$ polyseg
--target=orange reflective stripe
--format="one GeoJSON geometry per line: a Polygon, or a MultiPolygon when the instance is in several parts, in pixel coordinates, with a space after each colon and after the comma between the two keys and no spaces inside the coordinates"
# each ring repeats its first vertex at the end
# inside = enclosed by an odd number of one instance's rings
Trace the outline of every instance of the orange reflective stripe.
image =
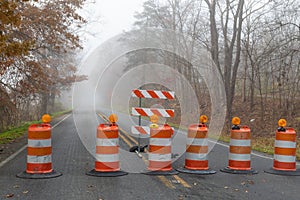
{"type": "Polygon", "coordinates": [[[296,134],[288,134],[281,132],[277,132],[276,135],[276,140],[292,141],[294,141],[292,142],[296,141],[296,134]]]}
{"type": "Polygon", "coordinates": [[[38,156],[51,155],[52,151],[52,147],[29,147],[27,148],[28,152],[28,155],[33,156],[38,156]]]}
{"type": "Polygon", "coordinates": [[[231,130],[231,139],[250,139],[251,134],[249,133],[251,132],[247,131],[244,132],[240,130],[231,130]]]}
{"type": "Polygon", "coordinates": [[[96,154],[115,154],[119,153],[119,147],[117,146],[96,146],[96,154]]]}
{"type": "Polygon", "coordinates": [[[232,169],[243,170],[250,170],[251,168],[251,162],[249,161],[241,161],[229,160],[229,164],[228,168],[232,169]]]}
{"type": "Polygon", "coordinates": [[[150,129],[150,137],[153,138],[170,138],[172,137],[172,133],[174,131],[170,128],[165,129],[167,128],[159,128],[157,129],[150,129]]]}
{"type": "Polygon", "coordinates": [[[208,132],[206,131],[199,131],[189,130],[188,133],[188,138],[207,138],[208,134],[208,132]]]}
{"type": "Polygon", "coordinates": [[[28,134],[28,139],[50,139],[51,137],[51,132],[50,130],[48,131],[29,131],[28,134]]]}
{"type": "Polygon", "coordinates": [[[106,172],[119,171],[120,169],[119,162],[100,162],[96,161],[95,164],[95,171],[106,172]]]}
{"type": "Polygon", "coordinates": [[[296,162],[291,163],[283,162],[279,162],[275,160],[274,161],[273,168],[277,170],[281,170],[285,171],[283,170],[290,171],[296,171],[296,162]]]}
{"type": "Polygon", "coordinates": [[[172,161],[155,161],[149,160],[149,164],[148,169],[151,170],[167,171],[172,170],[172,165],[171,167],[172,161]]]}
{"type": "Polygon", "coordinates": [[[171,146],[157,146],[149,145],[149,152],[156,154],[167,154],[171,153],[171,146]]]}
{"type": "Polygon", "coordinates": [[[187,144],[187,147],[186,152],[193,153],[207,153],[208,151],[208,146],[196,146],[190,145],[188,146],[187,144]]]}
{"type": "Polygon", "coordinates": [[[208,160],[201,161],[191,160],[186,159],[185,162],[185,168],[195,170],[205,170],[209,169],[208,164],[208,160]]]}
{"type": "Polygon", "coordinates": [[[52,167],[52,163],[37,164],[33,163],[27,163],[27,167],[26,172],[29,173],[49,173],[53,171],[52,167]]]}
{"type": "Polygon", "coordinates": [[[237,146],[230,146],[230,151],[231,153],[240,154],[250,154],[251,152],[251,147],[237,146]]]}
{"type": "Polygon", "coordinates": [[[294,156],[296,155],[296,148],[283,148],[275,147],[275,154],[283,155],[294,156]]]}
{"type": "Polygon", "coordinates": [[[104,131],[100,129],[98,129],[97,132],[97,138],[118,138],[118,131],[108,131],[106,130],[104,131]]]}

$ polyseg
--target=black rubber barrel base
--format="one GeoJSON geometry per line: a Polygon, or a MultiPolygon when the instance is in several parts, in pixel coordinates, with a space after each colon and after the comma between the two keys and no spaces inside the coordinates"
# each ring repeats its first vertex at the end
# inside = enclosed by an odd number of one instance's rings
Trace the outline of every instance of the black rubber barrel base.
{"type": "Polygon", "coordinates": [[[141,153],[145,152],[145,148],[149,145],[144,145],[146,146],[140,146],[140,149],[138,146],[134,146],[129,149],[129,152],[143,152],[141,153]]]}
{"type": "Polygon", "coordinates": [[[216,173],[216,171],[208,169],[209,170],[193,170],[185,168],[180,168],[176,170],[183,173],[196,174],[203,175],[207,175],[214,174],[216,173]]]}
{"type": "Polygon", "coordinates": [[[44,179],[55,178],[61,176],[62,174],[53,170],[52,172],[48,173],[41,173],[37,174],[33,173],[28,173],[25,171],[20,173],[16,175],[18,178],[29,179],[44,179]]]}
{"type": "Polygon", "coordinates": [[[127,175],[128,173],[123,171],[107,172],[103,172],[97,171],[93,169],[94,170],[90,170],[92,171],[86,173],[86,175],[100,177],[114,177],[127,175]]]}
{"type": "Polygon", "coordinates": [[[258,174],[258,171],[254,170],[255,169],[245,170],[239,170],[231,169],[227,167],[220,170],[222,172],[234,174],[258,174]]]}
{"type": "Polygon", "coordinates": [[[173,169],[169,171],[162,171],[156,170],[158,171],[153,171],[147,170],[142,172],[142,174],[149,175],[167,175],[165,176],[170,175],[174,175],[179,174],[179,172],[173,169]]]}
{"type": "Polygon", "coordinates": [[[300,169],[298,169],[295,171],[288,171],[280,170],[276,170],[272,168],[271,168],[267,170],[264,170],[264,172],[271,174],[277,175],[290,176],[300,176],[300,169]]]}

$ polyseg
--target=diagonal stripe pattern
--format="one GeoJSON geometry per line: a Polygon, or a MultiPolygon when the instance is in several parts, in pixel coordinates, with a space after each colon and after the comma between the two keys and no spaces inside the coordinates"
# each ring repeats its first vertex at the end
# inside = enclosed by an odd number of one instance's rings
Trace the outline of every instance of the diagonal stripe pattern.
{"type": "Polygon", "coordinates": [[[148,126],[132,126],[131,129],[132,134],[139,134],[146,135],[150,135],[150,127],[148,126]]]}
{"type": "MultiPolygon", "coordinates": [[[[148,135],[149,137],[150,133],[150,127],[148,126],[132,126],[131,129],[131,133],[134,134],[148,135]]],[[[171,127],[173,131],[174,133],[174,128],[172,127],[171,127]]]]}
{"type": "Polygon", "coordinates": [[[149,117],[155,114],[156,115],[160,117],[174,117],[174,109],[166,109],[150,108],[143,108],[133,107],[132,110],[132,115],[135,116],[147,116],[149,117]]]}
{"type": "Polygon", "coordinates": [[[133,90],[132,93],[132,97],[144,98],[148,98],[153,99],[151,98],[160,99],[174,99],[175,97],[175,92],[171,91],[164,91],[148,90],[133,90]]]}

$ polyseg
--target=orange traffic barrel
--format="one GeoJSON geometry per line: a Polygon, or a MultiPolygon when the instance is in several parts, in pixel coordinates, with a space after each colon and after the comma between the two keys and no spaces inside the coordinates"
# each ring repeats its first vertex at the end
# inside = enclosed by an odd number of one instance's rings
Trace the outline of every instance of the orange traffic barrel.
{"type": "Polygon", "coordinates": [[[190,125],[188,129],[187,140],[185,158],[185,164],[184,168],[180,168],[176,171],[187,173],[198,174],[203,174],[203,175],[216,173],[216,171],[212,170],[209,169],[207,156],[208,152],[208,128],[205,123],[207,121],[207,117],[204,115],[200,117],[200,124],[194,124],[190,125]],[[203,122],[203,118],[205,119],[203,122]]]}
{"type": "Polygon", "coordinates": [[[28,133],[27,157],[27,166],[26,171],[18,174],[17,177],[24,178],[31,178],[35,179],[48,178],[53,178],[62,175],[62,174],[55,171],[52,167],[52,156],[51,133],[51,125],[47,123],[51,120],[46,123],[42,124],[34,124],[28,127],[28,133]]]}
{"type": "Polygon", "coordinates": [[[159,126],[155,124],[151,124],[153,125],[150,125],[150,133],[149,148],[148,159],[149,163],[148,166],[148,170],[143,174],[154,175],[174,175],[179,173],[176,170],[172,169],[172,152],[171,148],[172,142],[173,130],[170,126],[166,124],[162,126],[159,126]]]}
{"type": "Polygon", "coordinates": [[[286,122],[284,119],[280,119],[278,123],[280,126],[277,130],[276,132],[274,150],[273,168],[269,169],[270,170],[265,170],[265,172],[273,174],[282,175],[294,175],[292,176],[300,175],[300,171],[296,169],[296,133],[294,129],[292,128],[284,127],[286,126],[286,122]]]}
{"type": "Polygon", "coordinates": [[[240,119],[236,117],[232,119],[234,125],[231,130],[230,142],[229,153],[228,166],[220,171],[230,173],[237,174],[254,174],[258,173],[258,172],[252,169],[251,166],[251,132],[249,127],[247,126],[239,126],[240,122],[240,119]]]}
{"type": "Polygon", "coordinates": [[[113,117],[110,117],[110,120],[115,122],[112,122],[112,124],[100,124],[97,129],[96,140],[96,158],[95,165],[94,169],[87,173],[87,175],[103,177],[109,177],[122,176],[128,174],[127,172],[124,172],[120,170],[119,154],[119,129],[114,120],[113,117]]]}

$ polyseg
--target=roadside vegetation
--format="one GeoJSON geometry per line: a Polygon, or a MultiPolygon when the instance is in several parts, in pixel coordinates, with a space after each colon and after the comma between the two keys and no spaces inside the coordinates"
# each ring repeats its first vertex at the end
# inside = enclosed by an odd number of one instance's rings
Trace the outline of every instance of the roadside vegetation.
{"type": "Polygon", "coordinates": [[[77,67],[78,63],[76,54],[82,47],[80,35],[80,30],[88,23],[78,12],[83,6],[86,0],[63,0],[59,1],[31,0],[9,0],[11,1],[0,1],[0,132],[13,127],[21,126],[23,121],[32,121],[36,120],[43,114],[48,112],[52,113],[57,111],[57,99],[63,91],[68,90],[74,82],[85,80],[86,76],[77,74],[77,67]]]}
{"type": "MultiPolygon", "coordinates": [[[[241,120],[241,124],[251,127],[252,149],[270,154],[274,152],[275,131],[278,127],[277,122],[280,118],[286,118],[288,127],[293,127],[299,135],[300,131],[300,34],[300,17],[299,13],[300,1],[296,0],[279,1],[257,0],[238,0],[234,1],[212,0],[148,0],[144,2],[143,10],[136,15],[135,27],[139,29],[149,27],[172,30],[183,35],[182,48],[186,47],[188,56],[192,57],[195,49],[190,49],[191,44],[197,44],[207,50],[220,74],[225,87],[226,101],[224,108],[227,112],[225,126],[219,139],[228,143],[231,118],[237,115],[241,120]]],[[[204,114],[211,117],[211,99],[209,91],[203,79],[196,69],[199,66],[192,66],[190,62],[168,52],[149,50],[145,52],[140,51],[141,55],[146,55],[144,61],[142,56],[129,56],[129,68],[138,64],[161,61],[162,64],[169,66],[183,75],[190,83],[198,98],[200,115],[204,114]]],[[[156,102],[166,108],[175,108],[175,117],[166,121],[174,125],[181,123],[182,116],[187,121],[196,121],[194,116],[192,120],[189,115],[183,116],[182,115],[179,102],[156,102]]],[[[178,80],[173,83],[179,92],[183,86],[178,80]]],[[[152,85],[152,89],[169,89],[162,86],[152,85]]],[[[297,158],[300,159],[299,140],[298,135],[298,143],[297,158]]],[[[148,107],[153,105],[144,102],[142,107],[148,107]]],[[[176,94],[188,101],[189,99],[182,94],[176,94]]],[[[136,100],[132,100],[132,106],[138,105],[136,100]]]]}
{"type": "MultiPolygon", "coordinates": [[[[31,121],[22,123],[20,126],[12,127],[11,127],[4,131],[0,132],[0,144],[6,144],[12,142],[13,142],[18,138],[23,136],[27,131],[29,126],[33,124],[38,124],[43,122],[40,120],[37,121],[31,121]]],[[[70,110],[66,110],[64,111],[56,112],[49,115],[53,118],[55,118],[68,113],[72,111],[70,110]]]]}

